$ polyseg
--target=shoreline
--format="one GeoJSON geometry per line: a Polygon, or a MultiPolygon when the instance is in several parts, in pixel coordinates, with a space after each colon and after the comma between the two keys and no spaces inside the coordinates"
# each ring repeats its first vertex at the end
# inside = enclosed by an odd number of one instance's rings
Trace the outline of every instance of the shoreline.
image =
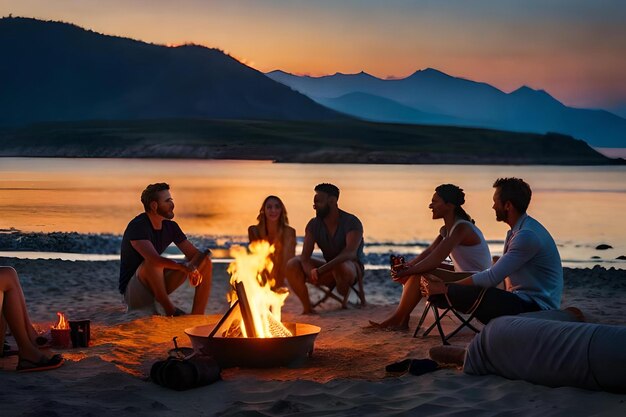
{"type": "MultiPolygon", "coordinates": [[[[122,236],[114,233],[43,232],[23,232],[14,228],[0,229],[0,256],[8,256],[23,257],[18,253],[23,252],[26,259],[38,258],[37,253],[41,253],[41,258],[98,261],[116,260],[119,255],[122,236]]],[[[407,242],[365,242],[365,263],[367,269],[387,268],[390,252],[411,258],[429,245],[428,241],[415,240],[407,242]]],[[[582,252],[577,251],[576,258],[565,258],[561,260],[565,267],[578,268],[590,268],[597,265],[608,268],[626,269],[626,255],[609,250],[601,250],[596,247],[590,246],[582,252]]],[[[218,262],[228,262],[230,247],[237,245],[247,245],[246,236],[206,236],[189,234],[188,238],[197,248],[210,248],[218,262]]],[[[498,248],[502,248],[503,240],[488,240],[493,255],[499,255],[498,248]]],[[[165,255],[176,259],[182,256],[177,248],[170,246],[165,252],[165,255]]],[[[583,244],[572,242],[558,243],[562,250],[566,246],[579,249],[583,244]]],[[[610,242],[604,245],[610,247],[610,242]]]]}
{"type": "Polygon", "coordinates": [[[41,123],[15,127],[0,127],[0,157],[132,158],[153,159],[217,159],[256,160],[296,163],[432,164],[511,165],[626,165],[626,160],[609,158],[598,152],[585,142],[571,136],[555,133],[524,133],[485,128],[369,122],[355,119],[336,121],[232,120],[185,118],[177,119],[168,118],[147,120],[101,120],[41,123]],[[105,142],[92,140],[88,138],[105,138],[105,142]]]}
{"type": "MultiPolygon", "coordinates": [[[[18,272],[30,313],[34,321],[49,322],[56,320],[56,311],[65,308],[72,316],[95,315],[100,323],[119,323],[129,317],[133,319],[141,316],[138,311],[125,315],[120,293],[117,289],[119,270],[119,260],[99,261],[74,261],[54,259],[27,259],[0,257],[0,265],[14,267],[18,272]],[[52,312],[49,308],[54,299],[58,300],[58,306],[52,312]],[[94,308],[102,307],[101,313],[95,314],[94,308]]],[[[596,286],[599,292],[611,290],[617,297],[623,292],[626,297],[626,272],[619,269],[596,266],[592,268],[574,268],[564,267],[564,306],[575,305],[576,302],[585,302],[585,292],[596,293],[596,286]]],[[[365,270],[364,283],[368,305],[387,308],[395,306],[399,299],[402,290],[400,285],[391,280],[387,268],[365,270]]],[[[223,314],[228,308],[226,297],[229,287],[229,276],[226,272],[228,263],[214,263],[212,292],[206,314],[223,314]]],[[[190,310],[194,290],[184,283],[172,296],[173,301],[185,310],[190,310]]],[[[611,320],[605,324],[617,324],[625,322],[622,317],[615,317],[605,312],[601,312],[598,317],[589,321],[605,322],[611,320]]],[[[291,295],[282,311],[292,314],[299,315],[299,303],[294,295],[291,295]]],[[[322,294],[313,289],[310,298],[315,299],[322,294]]],[[[355,303],[354,293],[349,300],[355,303]]],[[[418,307],[412,314],[417,315],[418,307]]],[[[626,311],[626,298],[624,308],[626,311]]]]}

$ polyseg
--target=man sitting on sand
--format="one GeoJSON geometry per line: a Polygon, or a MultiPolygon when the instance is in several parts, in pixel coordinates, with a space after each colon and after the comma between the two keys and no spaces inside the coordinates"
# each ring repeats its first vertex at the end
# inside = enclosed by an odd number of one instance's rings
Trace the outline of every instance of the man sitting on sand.
{"type": "MultiPolygon", "coordinates": [[[[437,306],[445,307],[451,303],[457,310],[464,312],[475,311],[475,316],[483,323],[488,323],[491,319],[505,315],[514,315],[526,312],[559,308],[563,286],[563,271],[558,250],[554,241],[549,233],[541,224],[526,213],[532,193],[529,185],[520,178],[500,178],[494,184],[493,207],[497,220],[507,223],[511,228],[506,238],[502,257],[489,269],[472,275],[450,284],[446,284],[438,280],[427,280],[424,284],[423,290],[437,306]],[[507,289],[503,290],[495,287],[507,278],[507,289]]],[[[448,280],[445,272],[438,277],[448,280]]],[[[449,273],[456,274],[455,281],[461,273],[449,273]]]]}
{"type": "Polygon", "coordinates": [[[204,314],[211,288],[212,266],[211,260],[204,252],[200,252],[186,237],[176,222],[171,220],[174,216],[174,203],[169,190],[169,185],[165,183],[155,183],[147,186],[140,197],[146,211],[136,216],[128,225],[122,238],[119,288],[129,309],[156,308],[155,301],[162,307],[166,315],[171,316],[184,315],[184,311],[174,305],[168,296],[189,277],[190,283],[196,287],[191,314],[204,314]],[[184,253],[187,262],[178,263],[161,255],[172,242],[184,253]]]}
{"type": "Polygon", "coordinates": [[[351,286],[363,270],[363,226],[357,217],[338,208],[339,189],[333,184],[323,183],[315,186],[314,207],[317,216],[310,220],[306,227],[302,254],[291,259],[287,265],[286,274],[290,287],[303,304],[303,314],[309,314],[313,312],[306,284],[306,280],[315,285],[319,284],[330,287],[336,286],[339,293],[344,296],[344,308],[351,286]],[[322,252],[324,259],[311,256],[316,243],[322,252]]]}

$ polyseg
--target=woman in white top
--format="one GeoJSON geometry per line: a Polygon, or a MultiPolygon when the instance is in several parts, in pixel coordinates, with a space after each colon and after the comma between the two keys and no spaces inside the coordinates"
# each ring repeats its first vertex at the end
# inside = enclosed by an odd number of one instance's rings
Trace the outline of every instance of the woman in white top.
{"type": "Polygon", "coordinates": [[[449,256],[453,259],[454,271],[458,272],[481,271],[489,268],[492,261],[488,246],[480,230],[475,226],[473,221],[461,206],[465,203],[465,195],[462,189],[455,185],[449,184],[442,184],[436,188],[429,207],[432,212],[432,219],[443,219],[444,223],[440,233],[430,246],[419,255],[410,261],[391,270],[394,281],[403,284],[403,290],[399,305],[392,315],[380,323],[370,321],[371,327],[395,330],[408,330],[411,313],[421,299],[420,288],[420,279],[423,274],[428,273],[438,268],[450,269],[449,265],[441,263],[449,256]]]}

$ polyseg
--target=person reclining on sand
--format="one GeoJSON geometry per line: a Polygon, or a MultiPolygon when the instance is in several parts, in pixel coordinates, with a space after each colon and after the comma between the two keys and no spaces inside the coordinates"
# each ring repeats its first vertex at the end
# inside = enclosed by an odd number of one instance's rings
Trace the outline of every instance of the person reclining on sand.
{"type": "Polygon", "coordinates": [[[559,313],[562,317],[567,311],[543,311],[541,312],[503,317],[492,320],[472,341],[467,349],[453,346],[441,346],[430,349],[430,357],[438,363],[448,363],[462,366],[465,373],[473,375],[484,375],[493,374],[516,380],[522,380],[551,387],[570,386],[587,389],[626,393],[626,330],[625,326],[606,325],[577,322],[573,319],[560,317],[542,315],[536,313],[559,313]]]}
{"type": "Polygon", "coordinates": [[[306,284],[307,280],[315,285],[322,285],[332,287],[336,286],[338,291],[344,298],[344,308],[351,286],[363,270],[363,226],[357,217],[338,208],[339,189],[335,185],[323,183],[316,186],[313,207],[316,212],[316,217],[311,219],[306,227],[302,253],[288,261],[286,273],[290,287],[303,304],[303,314],[309,314],[313,312],[306,284]],[[312,253],[316,243],[322,252],[324,259],[313,257],[312,253]]]}
{"type": "MultiPolygon", "coordinates": [[[[464,273],[456,274],[455,279],[465,274],[466,277],[453,283],[448,284],[436,279],[423,280],[422,294],[429,297],[431,302],[442,308],[451,304],[456,309],[463,312],[475,311],[476,318],[485,324],[494,318],[505,315],[514,315],[530,311],[559,309],[563,287],[563,272],[560,256],[554,240],[549,233],[541,224],[526,213],[532,193],[529,185],[519,178],[500,178],[494,184],[493,207],[497,220],[507,223],[511,228],[507,235],[502,256],[490,269],[474,274],[464,273]],[[507,290],[494,288],[508,277],[507,290]]],[[[432,274],[449,281],[449,273],[445,271],[437,271],[432,274]]]]}
{"type": "MultiPolygon", "coordinates": [[[[18,358],[17,371],[22,372],[40,371],[58,368],[65,361],[60,354],[50,355],[45,354],[39,350],[37,340],[39,336],[33,326],[29,317],[23,293],[17,273],[14,268],[2,266],[0,270],[0,321],[6,320],[18,346],[18,358]]],[[[5,330],[3,322],[0,328],[3,340],[5,330]]]]}
{"type": "Polygon", "coordinates": [[[375,328],[398,330],[406,330],[409,326],[410,314],[421,299],[420,288],[420,280],[423,274],[444,266],[442,262],[450,255],[453,261],[455,271],[482,271],[488,269],[491,264],[491,257],[488,246],[480,230],[475,226],[473,221],[462,207],[465,201],[465,194],[458,186],[450,184],[442,184],[436,188],[429,207],[432,212],[432,219],[444,219],[444,226],[440,229],[440,233],[430,246],[419,255],[407,263],[392,269],[391,273],[394,280],[404,285],[399,305],[396,310],[391,316],[380,323],[370,321],[370,327],[375,328]]]}
{"type": "Polygon", "coordinates": [[[211,290],[212,266],[211,260],[206,252],[201,252],[189,241],[176,222],[171,220],[174,216],[174,203],[169,190],[169,185],[165,183],[155,183],[147,186],[140,196],[146,212],[140,214],[130,221],[124,233],[121,246],[121,255],[119,289],[129,310],[133,309],[156,308],[155,301],[162,307],[166,315],[173,316],[185,314],[185,312],[175,306],[168,296],[189,277],[191,285],[196,286],[191,314],[204,314],[211,290]],[[172,242],[182,251],[187,261],[182,263],[178,263],[161,255],[172,242]]]}

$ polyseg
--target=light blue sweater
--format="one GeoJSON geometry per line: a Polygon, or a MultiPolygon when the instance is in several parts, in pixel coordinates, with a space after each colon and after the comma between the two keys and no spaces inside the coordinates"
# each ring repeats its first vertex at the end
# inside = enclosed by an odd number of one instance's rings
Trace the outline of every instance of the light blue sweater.
{"type": "Polygon", "coordinates": [[[509,276],[512,286],[511,291],[526,301],[534,301],[542,309],[559,309],[563,287],[563,271],[560,256],[554,240],[546,229],[537,221],[525,213],[508,233],[503,256],[489,269],[478,273],[472,276],[475,285],[485,287],[492,287],[503,281],[505,277],[509,276]]]}

